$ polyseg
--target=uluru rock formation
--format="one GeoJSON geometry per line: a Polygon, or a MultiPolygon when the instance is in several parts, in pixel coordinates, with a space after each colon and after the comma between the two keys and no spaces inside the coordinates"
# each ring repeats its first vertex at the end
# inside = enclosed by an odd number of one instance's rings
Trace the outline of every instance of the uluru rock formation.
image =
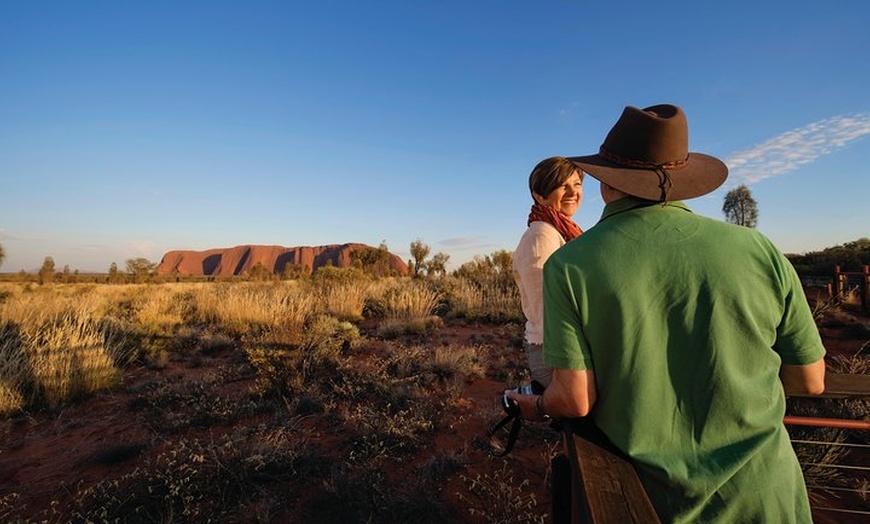
{"type": "MultiPolygon", "coordinates": [[[[344,268],[352,266],[351,252],[362,250],[370,250],[377,252],[377,248],[358,243],[347,243],[338,245],[291,247],[260,245],[245,245],[228,248],[220,248],[201,251],[177,250],[170,251],[165,254],[156,269],[157,275],[176,274],[180,276],[236,276],[248,273],[259,263],[276,274],[283,274],[286,266],[290,265],[304,274],[311,274],[319,268],[328,265],[344,268]]],[[[389,272],[407,276],[408,270],[407,264],[396,255],[389,253],[389,272]]]]}

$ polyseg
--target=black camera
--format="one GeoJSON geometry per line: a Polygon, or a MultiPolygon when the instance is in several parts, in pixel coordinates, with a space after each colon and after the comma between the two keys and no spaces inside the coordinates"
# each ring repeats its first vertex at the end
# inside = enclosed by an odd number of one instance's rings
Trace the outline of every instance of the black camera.
{"type": "MultiPolygon", "coordinates": [[[[499,450],[496,456],[503,456],[510,452],[515,443],[522,423],[522,419],[518,403],[507,396],[507,391],[502,395],[502,407],[506,413],[505,417],[488,431],[487,433],[494,448],[499,450]],[[512,423],[506,443],[503,446],[494,435],[511,420],[512,423]]],[[[522,395],[542,395],[546,387],[534,380],[529,384],[508,391],[522,395]]]]}

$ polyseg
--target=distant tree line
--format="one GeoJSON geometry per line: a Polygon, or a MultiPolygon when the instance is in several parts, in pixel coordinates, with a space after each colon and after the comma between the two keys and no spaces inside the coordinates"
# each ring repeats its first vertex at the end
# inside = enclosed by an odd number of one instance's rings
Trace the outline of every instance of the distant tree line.
{"type": "Polygon", "coordinates": [[[829,275],[833,273],[835,266],[840,266],[843,271],[858,271],[865,265],[870,265],[870,238],[863,237],[857,240],[833,247],[826,248],[820,251],[803,254],[785,254],[800,276],[812,276],[829,275]]]}
{"type": "MultiPolygon", "coordinates": [[[[71,270],[67,264],[57,272],[54,259],[48,255],[36,275],[23,271],[5,276],[4,281],[36,282],[40,284],[88,282],[113,284],[180,281],[293,280],[310,276],[310,268],[297,264],[286,264],[281,274],[275,274],[261,263],[255,264],[247,274],[233,277],[161,275],[155,274],[156,264],[145,258],[136,258],[125,260],[125,271],[120,271],[116,263],[112,262],[106,273],[81,274],[78,270],[71,270]]],[[[854,241],[806,254],[785,254],[800,276],[826,276],[833,273],[835,266],[840,266],[843,271],[859,271],[865,265],[870,265],[870,238],[863,237],[854,241]]],[[[453,276],[479,283],[486,282],[506,289],[513,285],[511,251],[498,250],[488,255],[477,255],[449,274],[453,276]]],[[[416,239],[409,245],[412,258],[408,261],[409,275],[414,278],[431,278],[448,276],[446,266],[450,256],[440,252],[430,256],[431,250],[421,239],[416,239]]],[[[352,266],[348,269],[371,277],[378,278],[397,275],[390,265],[390,252],[383,242],[378,248],[364,248],[351,253],[352,266]]],[[[0,244],[0,265],[5,260],[5,252],[0,244]]]]}

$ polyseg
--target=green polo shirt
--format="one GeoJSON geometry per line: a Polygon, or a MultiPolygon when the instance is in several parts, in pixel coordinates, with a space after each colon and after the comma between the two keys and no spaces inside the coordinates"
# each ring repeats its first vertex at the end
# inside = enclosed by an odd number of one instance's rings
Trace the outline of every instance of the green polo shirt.
{"type": "Polygon", "coordinates": [[[614,444],[634,459],[641,478],[659,514],[665,522],[811,522],[804,480],[782,421],[785,409],[784,391],[778,376],[781,364],[806,365],[820,360],[825,352],[800,283],[792,266],[767,238],[754,230],[696,215],[682,202],[653,203],[629,197],[608,204],[599,223],[549,257],[544,270],[544,329],[545,363],[558,369],[594,369],[598,396],[591,416],[614,444]]]}

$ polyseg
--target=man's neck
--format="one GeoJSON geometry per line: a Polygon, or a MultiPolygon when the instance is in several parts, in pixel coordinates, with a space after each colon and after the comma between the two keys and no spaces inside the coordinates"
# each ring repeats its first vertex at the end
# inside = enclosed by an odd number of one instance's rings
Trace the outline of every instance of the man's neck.
{"type": "Polygon", "coordinates": [[[624,192],[610,186],[603,182],[600,182],[600,189],[602,198],[606,205],[614,201],[631,196],[624,192]]]}

